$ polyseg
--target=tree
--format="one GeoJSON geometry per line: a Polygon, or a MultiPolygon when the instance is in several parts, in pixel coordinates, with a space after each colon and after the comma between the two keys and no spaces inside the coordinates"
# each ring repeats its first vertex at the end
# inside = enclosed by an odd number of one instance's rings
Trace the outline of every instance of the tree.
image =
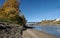
{"type": "Polygon", "coordinates": [[[19,8],[20,2],[17,0],[12,1],[14,0],[5,0],[5,1],[1,9],[0,10],[0,20],[2,18],[3,21],[5,18],[5,21],[10,22],[12,22],[13,24],[13,22],[17,24],[25,25],[26,24],[26,20],[24,16],[25,15],[20,16],[19,13],[21,13],[20,9],[19,8]]]}

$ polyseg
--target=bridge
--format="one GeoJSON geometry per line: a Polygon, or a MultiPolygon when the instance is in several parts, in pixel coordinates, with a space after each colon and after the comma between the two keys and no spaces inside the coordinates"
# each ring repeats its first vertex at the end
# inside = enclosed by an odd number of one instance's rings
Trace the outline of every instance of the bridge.
{"type": "Polygon", "coordinates": [[[37,25],[38,22],[27,22],[26,25],[29,26],[37,25]]]}

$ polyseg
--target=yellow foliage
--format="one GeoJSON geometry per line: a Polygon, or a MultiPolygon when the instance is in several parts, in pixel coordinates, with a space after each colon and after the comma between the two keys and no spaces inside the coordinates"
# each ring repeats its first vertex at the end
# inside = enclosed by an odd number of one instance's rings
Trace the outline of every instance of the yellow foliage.
{"type": "Polygon", "coordinates": [[[5,0],[5,1],[1,9],[0,10],[0,18],[1,18],[12,21],[16,23],[19,23],[24,25],[25,23],[26,25],[26,21],[24,16],[19,16],[20,11],[19,8],[19,3],[21,3],[17,0],[5,0]]]}

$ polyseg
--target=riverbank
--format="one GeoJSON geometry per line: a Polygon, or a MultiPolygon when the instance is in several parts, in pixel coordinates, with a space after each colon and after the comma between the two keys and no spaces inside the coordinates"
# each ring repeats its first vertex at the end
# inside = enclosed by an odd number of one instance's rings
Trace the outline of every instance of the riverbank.
{"type": "Polygon", "coordinates": [[[17,24],[6,24],[2,23],[2,25],[0,22],[0,38],[22,38],[22,29],[23,27],[17,24]]]}
{"type": "Polygon", "coordinates": [[[34,30],[30,29],[28,29],[24,31],[22,37],[25,38],[58,38],[58,37],[45,33],[41,31],[34,30]]]}

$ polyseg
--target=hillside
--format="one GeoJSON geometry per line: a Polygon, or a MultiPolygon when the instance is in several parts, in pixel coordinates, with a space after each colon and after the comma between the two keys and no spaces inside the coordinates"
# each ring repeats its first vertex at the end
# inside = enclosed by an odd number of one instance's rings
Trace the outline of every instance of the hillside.
{"type": "Polygon", "coordinates": [[[40,24],[47,25],[48,24],[52,25],[53,24],[60,24],[60,20],[56,19],[52,20],[44,20],[40,22],[40,24]]]}

